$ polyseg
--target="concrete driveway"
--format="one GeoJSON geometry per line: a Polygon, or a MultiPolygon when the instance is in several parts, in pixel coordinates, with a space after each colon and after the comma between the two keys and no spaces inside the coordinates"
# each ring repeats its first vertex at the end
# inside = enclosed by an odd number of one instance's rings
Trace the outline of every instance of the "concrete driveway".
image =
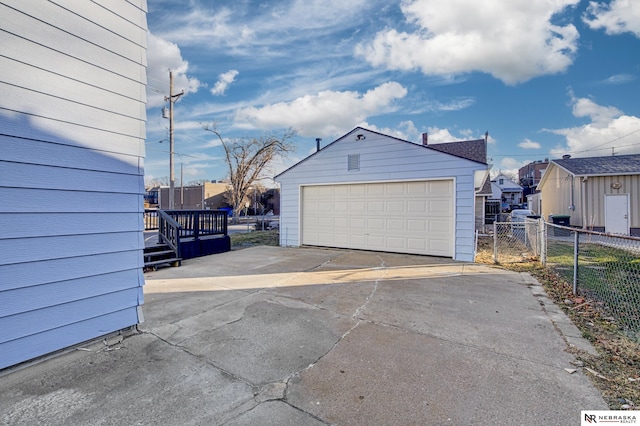
{"type": "Polygon", "coordinates": [[[139,334],[84,348],[0,377],[0,424],[237,425],[579,425],[581,410],[608,409],[601,396],[582,372],[568,373],[573,357],[567,350],[571,346],[594,351],[561,311],[546,297],[540,285],[528,275],[483,266],[430,257],[329,249],[258,247],[189,260],[179,268],[168,268],[146,274],[144,316],[139,334]]]}

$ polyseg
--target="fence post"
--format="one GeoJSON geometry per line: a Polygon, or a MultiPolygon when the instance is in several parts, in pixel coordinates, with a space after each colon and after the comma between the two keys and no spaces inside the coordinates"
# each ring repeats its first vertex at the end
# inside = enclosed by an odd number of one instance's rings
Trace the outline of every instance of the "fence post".
{"type": "Polygon", "coordinates": [[[194,240],[198,240],[199,239],[200,227],[200,212],[198,211],[192,211],[193,226],[193,230],[194,240]]]}
{"type": "Polygon", "coordinates": [[[579,237],[579,232],[574,231],[574,259],[573,282],[573,294],[577,296],[578,280],[578,269],[579,237]]]}
{"type": "Polygon", "coordinates": [[[539,254],[541,263],[544,266],[546,266],[547,242],[546,234],[547,230],[546,229],[546,225],[543,218],[538,218],[538,233],[540,252],[539,254]]]}
{"type": "Polygon", "coordinates": [[[494,263],[498,264],[498,242],[497,227],[497,223],[495,220],[493,224],[494,238],[494,263]]]}

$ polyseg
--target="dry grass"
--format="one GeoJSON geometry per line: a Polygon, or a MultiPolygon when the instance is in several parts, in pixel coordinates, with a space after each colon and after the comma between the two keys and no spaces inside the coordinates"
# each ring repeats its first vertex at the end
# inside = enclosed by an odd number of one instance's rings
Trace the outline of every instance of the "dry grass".
{"type": "Polygon", "coordinates": [[[279,245],[279,230],[268,230],[266,231],[253,231],[245,233],[238,233],[230,235],[232,249],[239,249],[258,245],[277,246],[279,245]]]}
{"type": "MultiPolygon", "coordinates": [[[[578,360],[582,362],[585,372],[600,391],[611,409],[636,409],[635,405],[640,403],[640,345],[626,336],[613,319],[602,312],[599,304],[591,300],[573,295],[571,285],[558,275],[544,268],[537,262],[504,264],[500,267],[521,272],[529,272],[542,284],[548,295],[568,316],[597,350],[598,355],[594,356],[582,351],[572,350],[578,360]]],[[[476,262],[480,263],[493,264],[493,242],[491,238],[479,238],[476,262]]]]}

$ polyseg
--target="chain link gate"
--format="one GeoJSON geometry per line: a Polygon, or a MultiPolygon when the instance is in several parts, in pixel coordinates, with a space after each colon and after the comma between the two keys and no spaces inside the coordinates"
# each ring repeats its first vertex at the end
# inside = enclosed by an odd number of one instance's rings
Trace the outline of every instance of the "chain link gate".
{"type": "Polygon", "coordinates": [[[541,236],[541,232],[542,228],[539,221],[535,219],[525,219],[521,221],[505,222],[494,222],[493,226],[494,248],[494,263],[512,263],[527,262],[538,259],[542,251],[542,245],[544,240],[541,236]]]}

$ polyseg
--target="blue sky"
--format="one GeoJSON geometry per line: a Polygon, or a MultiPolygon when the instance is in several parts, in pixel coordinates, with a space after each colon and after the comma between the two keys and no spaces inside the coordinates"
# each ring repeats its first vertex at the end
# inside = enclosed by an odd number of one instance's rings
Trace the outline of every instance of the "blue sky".
{"type": "Polygon", "coordinates": [[[489,154],[494,170],[512,171],[529,162],[569,154],[576,156],[598,156],[640,153],[640,2],[633,0],[593,1],[559,0],[278,0],[272,1],[148,0],[148,86],[146,182],[169,177],[168,120],[160,115],[169,91],[168,69],[174,70],[175,92],[186,92],[175,104],[176,180],[182,166],[185,182],[226,178],[226,167],[219,142],[201,128],[203,123],[213,123],[225,138],[253,137],[295,129],[297,150],[268,171],[271,176],[315,151],[315,138],[322,138],[323,146],[358,126],[417,142],[426,131],[432,143],[482,138],[489,131],[489,154]]]}

